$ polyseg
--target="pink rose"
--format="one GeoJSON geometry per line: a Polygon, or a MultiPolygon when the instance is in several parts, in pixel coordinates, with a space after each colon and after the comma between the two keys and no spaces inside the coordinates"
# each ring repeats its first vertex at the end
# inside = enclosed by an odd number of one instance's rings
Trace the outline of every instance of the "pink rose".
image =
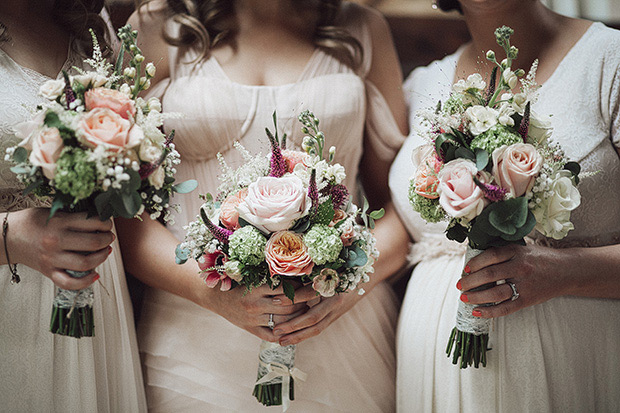
{"type": "Polygon", "coordinates": [[[538,175],[542,167],[543,162],[543,158],[532,144],[518,143],[508,146],[503,146],[495,150],[492,155],[493,161],[493,176],[502,188],[506,188],[513,197],[518,197],[524,195],[534,184],[535,179],[538,175]]]}
{"type": "Polygon", "coordinates": [[[220,220],[225,227],[233,231],[240,228],[238,220],[239,218],[239,214],[236,208],[245,198],[247,196],[248,192],[247,188],[243,188],[235,194],[231,195],[225,199],[221,206],[220,211],[220,220]]]}
{"type": "Polygon", "coordinates": [[[308,253],[307,248],[303,242],[302,236],[296,233],[288,231],[280,231],[273,234],[267,243],[265,250],[265,259],[269,267],[271,276],[277,275],[290,276],[298,276],[311,274],[314,264],[308,253]]]}
{"type": "Polygon", "coordinates": [[[34,135],[30,143],[32,148],[29,158],[30,161],[33,165],[41,167],[44,176],[51,180],[55,175],[56,162],[58,159],[64,147],[62,139],[57,128],[45,127],[39,131],[39,133],[34,135]]]}
{"type": "Polygon", "coordinates": [[[476,166],[472,161],[461,158],[446,163],[443,168],[439,173],[439,184],[437,190],[439,194],[439,203],[449,216],[456,218],[462,218],[468,221],[473,219],[480,214],[488,202],[485,198],[483,192],[475,183],[473,179],[475,175],[480,182],[487,183],[491,180],[489,174],[485,172],[478,172],[476,166]]]}
{"type": "Polygon", "coordinates": [[[308,155],[304,152],[292,150],[282,150],[282,154],[285,160],[287,167],[287,172],[292,172],[297,164],[304,164],[305,159],[308,159],[308,155]]]}
{"type": "Polygon", "coordinates": [[[279,178],[271,177],[262,177],[248,186],[248,196],[236,207],[240,217],[266,234],[283,230],[289,229],[294,221],[307,214],[312,203],[307,194],[307,190],[299,177],[292,175],[279,178]]]}
{"type": "Polygon", "coordinates": [[[108,150],[115,152],[120,152],[125,149],[132,148],[140,144],[144,138],[144,134],[141,128],[135,125],[132,127],[130,122],[108,108],[96,108],[91,111],[86,113],[80,121],[78,127],[86,144],[92,147],[103,146],[108,150]]]}
{"type": "Polygon", "coordinates": [[[85,92],[84,96],[86,109],[90,111],[96,108],[107,108],[118,114],[120,116],[125,119],[135,116],[136,110],[133,101],[125,94],[116,90],[99,87],[85,92]]]}
{"type": "Polygon", "coordinates": [[[203,278],[206,284],[210,288],[214,288],[221,280],[220,291],[228,291],[231,287],[231,278],[227,276],[224,270],[224,265],[227,261],[226,255],[221,251],[216,251],[213,253],[204,253],[202,263],[199,259],[198,264],[200,269],[203,273],[203,278]]]}

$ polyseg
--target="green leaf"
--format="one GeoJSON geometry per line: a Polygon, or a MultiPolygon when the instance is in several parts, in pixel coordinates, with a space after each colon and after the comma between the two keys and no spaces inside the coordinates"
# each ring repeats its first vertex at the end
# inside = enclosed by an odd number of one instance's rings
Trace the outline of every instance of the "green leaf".
{"type": "Polygon", "coordinates": [[[474,152],[464,147],[458,147],[455,151],[455,156],[458,158],[462,158],[467,159],[473,162],[477,161],[474,152]]]}
{"type": "Polygon", "coordinates": [[[16,174],[26,174],[30,173],[30,169],[24,166],[18,165],[19,166],[14,166],[10,168],[10,171],[16,174]]]}
{"type": "Polygon", "coordinates": [[[238,220],[238,221],[240,228],[247,226],[251,226],[251,224],[243,218],[239,217],[238,220]]]}
{"type": "Polygon", "coordinates": [[[45,183],[44,182],[42,179],[38,179],[30,184],[29,186],[24,189],[23,194],[24,196],[29,194],[30,193],[34,190],[38,188],[45,183]]]}
{"type": "Polygon", "coordinates": [[[365,251],[355,244],[351,245],[343,250],[345,253],[345,264],[344,262],[345,267],[350,268],[357,267],[365,265],[368,259],[365,251]]]}
{"type": "Polygon", "coordinates": [[[448,226],[446,233],[447,238],[459,242],[464,242],[468,235],[468,231],[467,228],[463,226],[455,220],[452,220],[448,226]]]}
{"type": "Polygon", "coordinates": [[[479,148],[475,148],[474,150],[476,167],[477,167],[478,171],[485,169],[489,161],[489,155],[487,151],[483,149],[479,148]]]}
{"type": "Polygon", "coordinates": [[[291,231],[298,233],[305,233],[309,228],[311,224],[311,222],[310,217],[307,215],[297,220],[290,230],[291,231]]]}
{"type": "Polygon", "coordinates": [[[133,170],[134,169],[128,169],[125,171],[130,177],[130,179],[128,183],[124,184],[122,189],[124,193],[130,193],[138,191],[141,185],[142,181],[138,172],[133,170]]]}
{"type": "Polygon", "coordinates": [[[384,208],[379,209],[381,210],[377,210],[370,212],[369,216],[374,220],[377,220],[381,218],[385,215],[385,211],[384,208]]]}
{"type": "Polygon", "coordinates": [[[441,134],[435,138],[435,149],[437,154],[440,154],[441,152],[442,145],[448,140],[448,134],[441,134]]]}
{"type": "Polygon", "coordinates": [[[333,218],[335,214],[335,210],[334,210],[332,201],[330,196],[327,201],[320,204],[317,208],[317,212],[312,220],[314,224],[319,224],[328,225],[333,218]]]}
{"type": "Polygon", "coordinates": [[[516,233],[517,229],[522,227],[526,222],[528,215],[528,200],[524,197],[518,197],[495,203],[489,206],[489,221],[491,225],[503,234],[512,235],[516,233]]]}
{"type": "Polygon", "coordinates": [[[452,133],[456,138],[457,142],[458,142],[464,147],[468,149],[469,149],[469,146],[467,142],[468,139],[466,135],[462,132],[457,129],[452,129],[452,133]]]}
{"type": "Polygon", "coordinates": [[[293,303],[294,301],[295,289],[293,285],[290,283],[284,280],[282,280],[282,285],[285,296],[291,300],[293,303]]]}
{"type": "Polygon", "coordinates": [[[125,46],[123,43],[119,52],[118,57],[115,64],[115,68],[114,72],[117,76],[121,76],[122,75],[124,56],[125,50],[125,46]]]}
{"type": "Polygon", "coordinates": [[[197,188],[198,184],[196,180],[192,179],[185,181],[175,185],[172,188],[173,191],[178,193],[183,194],[191,192],[197,188]]]}
{"type": "Polygon", "coordinates": [[[23,163],[27,161],[28,157],[28,151],[23,147],[19,146],[17,147],[16,147],[14,152],[13,155],[13,161],[17,163],[23,163]]]}
{"type": "Polygon", "coordinates": [[[189,258],[189,250],[184,248],[183,247],[182,249],[180,244],[176,246],[175,253],[175,260],[176,264],[184,264],[189,258]]]}
{"type": "Polygon", "coordinates": [[[124,193],[122,196],[124,208],[127,213],[126,218],[132,218],[136,215],[140,208],[141,204],[141,199],[139,193],[134,191],[128,194],[124,193]]]}
{"type": "Polygon", "coordinates": [[[52,111],[48,111],[45,116],[44,120],[44,124],[49,127],[51,128],[53,127],[59,129],[64,127],[64,126],[60,120],[58,114],[52,111]]]}
{"type": "Polygon", "coordinates": [[[575,180],[575,183],[578,184],[579,182],[579,176],[578,176],[581,170],[581,167],[577,162],[571,161],[565,164],[563,169],[570,171],[573,176],[575,180]]]}
{"type": "Polygon", "coordinates": [[[502,234],[501,237],[507,241],[516,242],[521,240],[531,232],[534,228],[536,224],[536,220],[534,214],[528,210],[527,218],[525,224],[516,230],[514,234],[510,235],[506,234],[502,234]]]}
{"type": "Polygon", "coordinates": [[[103,192],[95,197],[94,202],[96,209],[100,219],[105,220],[110,218],[113,214],[113,209],[110,203],[111,196],[112,196],[111,192],[103,192]]]}

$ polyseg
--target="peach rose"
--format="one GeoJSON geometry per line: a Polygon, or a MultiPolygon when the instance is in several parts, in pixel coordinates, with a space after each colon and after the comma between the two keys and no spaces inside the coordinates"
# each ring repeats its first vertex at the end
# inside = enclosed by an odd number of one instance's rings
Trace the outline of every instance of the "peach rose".
{"type": "Polygon", "coordinates": [[[280,231],[273,234],[267,243],[265,250],[265,258],[269,268],[271,276],[277,275],[290,276],[298,276],[311,274],[314,264],[309,256],[307,248],[303,242],[302,236],[296,233],[289,231],[280,231]]]}
{"type": "Polygon", "coordinates": [[[418,167],[414,179],[415,192],[423,197],[430,199],[434,199],[438,198],[437,188],[439,183],[438,174],[441,170],[442,164],[434,153],[425,158],[418,167]]]}
{"type": "Polygon", "coordinates": [[[96,108],[107,108],[118,114],[120,116],[125,119],[135,116],[136,110],[133,102],[127,95],[116,90],[105,88],[94,88],[84,93],[85,105],[86,109],[90,111],[96,108]]]}
{"type": "Polygon", "coordinates": [[[286,150],[282,150],[282,154],[285,160],[287,167],[287,172],[291,173],[294,169],[297,164],[303,164],[308,157],[308,155],[304,152],[292,150],[284,149],[286,150]]]}
{"type": "Polygon", "coordinates": [[[543,158],[532,144],[519,143],[508,146],[505,145],[495,150],[492,155],[493,161],[493,176],[502,188],[506,188],[513,197],[520,197],[530,190],[543,165],[543,158]]]}
{"type": "Polygon", "coordinates": [[[58,159],[64,147],[63,141],[57,128],[43,127],[38,134],[34,135],[31,142],[32,148],[29,158],[30,161],[33,165],[41,167],[44,176],[51,180],[55,175],[56,162],[58,159]]]}
{"type": "MultiPolygon", "coordinates": [[[[350,220],[340,225],[339,230],[341,235],[340,236],[342,242],[344,246],[350,246],[352,243],[352,239],[355,233],[353,222],[350,220]]],[[[337,223],[347,218],[347,213],[340,209],[336,209],[334,216],[331,221],[329,225],[330,227],[334,227],[337,223]]]]}
{"type": "Polygon", "coordinates": [[[264,233],[270,233],[289,229],[293,222],[307,214],[311,206],[311,201],[307,194],[307,190],[299,177],[292,175],[279,178],[271,177],[262,177],[249,185],[247,197],[236,207],[240,217],[264,233]]]}
{"type": "Polygon", "coordinates": [[[86,113],[80,121],[78,126],[85,144],[92,147],[103,146],[110,151],[117,152],[139,145],[144,138],[144,134],[141,128],[135,125],[133,127],[129,121],[123,118],[113,111],[107,108],[96,108],[91,111],[86,113]]]}
{"type": "Polygon", "coordinates": [[[248,193],[248,188],[243,188],[235,194],[231,195],[225,199],[221,206],[220,211],[220,220],[223,225],[227,228],[233,231],[240,228],[239,221],[239,214],[236,208],[240,203],[244,200],[248,193]]]}
{"type": "Polygon", "coordinates": [[[485,172],[478,172],[475,164],[468,159],[458,158],[447,163],[439,173],[439,184],[437,190],[439,194],[439,203],[449,216],[456,218],[462,218],[468,221],[473,219],[480,214],[488,202],[485,198],[483,192],[475,183],[473,179],[475,175],[482,183],[487,183],[491,180],[489,174],[485,172]]]}

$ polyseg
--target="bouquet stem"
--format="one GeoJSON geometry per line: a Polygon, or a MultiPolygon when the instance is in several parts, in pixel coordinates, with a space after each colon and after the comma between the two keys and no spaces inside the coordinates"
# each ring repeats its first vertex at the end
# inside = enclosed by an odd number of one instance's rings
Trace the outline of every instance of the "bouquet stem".
{"type": "MultiPolygon", "coordinates": [[[[473,365],[477,369],[481,363],[484,368],[487,362],[486,355],[488,348],[490,320],[472,316],[472,311],[476,306],[460,301],[457,313],[456,327],[454,327],[451,333],[446,350],[447,356],[452,358],[452,363],[463,369],[473,365]]],[[[475,249],[468,246],[465,257],[465,263],[484,251],[475,249]]],[[[491,285],[481,287],[475,290],[483,290],[491,287],[491,285]]]]}
{"type": "MultiPolygon", "coordinates": [[[[82,290],[67,290],[58,288],[53,303],[50,327],[51,333],[77,338],[94,336],[94,332],[93,303],[94,299],[92,286],[82,290]]],[[[85,271],[81,272],[66,270],[72,277],[79,278],[83,277],[91,273],[91,271],[85,271]]]]}
{"type": "Polygon", "coordinates": [[[280,346],[279,344],[262,341],[259,354],[259,363],[257,381],[253,391],[253,394],[259,402],[266,406],[273,406],[282,405],[284,412],[288,408],[290,401],[294,400],[294,379],[305,380],[306,375],[294,367],[295,349],[296,345],[280,346]]]}

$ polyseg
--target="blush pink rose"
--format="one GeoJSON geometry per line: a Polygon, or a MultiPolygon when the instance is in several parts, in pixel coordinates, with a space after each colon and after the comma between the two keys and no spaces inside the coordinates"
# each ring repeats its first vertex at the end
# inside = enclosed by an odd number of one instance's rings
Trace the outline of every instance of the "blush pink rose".
{"type": "Polygon", "coordinates": [[[493,176],[502,188],[506,188],[513,197],[520,197],[530,190],[543,165],[543,158],[532,144],[519,143],[508,146],[502,146],[494,151],[492,156],[493,160],[493,176]]]}
{"type": "Polygon", "coordinates": [[[221,280],[220,291],[226,291],[230,290],[232,283],[231,278],[227,276],[224,270],[224,265],[227,261],[226,255],[220,251],[216,251],[213,253],[207,253],[203,255],[203,260],[199,261],[198,264],[206,284],[210,288],[214,288],[221,280]]]}
{"type": "Polygon", "coordinates": [[[130,122],[108,108],[96,108],[91,111],[86,113],[80,121],[78,126],[85,144],[92,147],[103,146],[108,150],[115,152],[121,152],[122,150],[135,147],[141,143],[144,138],[144,134],[140,127],[134,125],[133,128],[130,122]]]}
{"type": "Polygon", "coordinates": [[[247,188],[243,188],[235,194],[231,195],[225,199],[221,206],[220,211],[220,220],[225,227],[233,231],[240,228],[239,222],[239,214],[236,208],[245,198],[247,196],[248,192],[247,188]]]}
{"type": "Polygon", "coordinates": [[[96,108],[107,108],[118,114],[120,116],[125,119],[135,116],[136,111],[134,103],[127,95],[116,90],[101,87],[88,90],[84,95],[86,109],[90,111],[96,108]]]}
{"type": "Polygon", "coordinates": [[[287,172],[292,172],[297,164],[303,164],[306,159],[308,159],[308,155],[304,152],[285,149],[287,150],[282,150],[282,154],[285,160],[287,167],[287,172]]]}
{"type": "Polygon", "coordinates": [[[292,276],[310,275],[314,266],[314,264],[308,253],[307,247],[303,242],[302,235],[289,231],[280,231],[273,234],[267,243],[265,250],[265,259],[268,265],[271,276],[277,275],[292,276]]]}
{"type": "Polygon", "coordinates": [[[437,190],[439,194],[439,203],[449,216],[456,218],[462,218],[468,222],[480,214],[488,202],[485,198],[483,192],[475,183],[473,179],[475,175],[480,182],[487,183],[491,180],[489,174],[485,172],[478,172],[476,166],[473,162],[462,158],[458,158],[445,164],[443,168],[439,173],[439,184],[437,190]]]}
{"type": "Polygon", "coordinates": [[[289,229],[294,221],[307,214],[312,203],[307,194],[307,190],[299,177],[292,175],[279,178],[271,177],[262,177],[248,186],[248,196],[236,207],[240,217],[266,234],[283,230],[289,229]]]}
{"type": "Polygon", "coordinates": [[[51,180],[55,175],[56,163],[64,147],[62,139],[57,128],[45,127],[39,131],[39,133],[34,135],[30,143],[32,148],[29,158],[30,161],[33,165],[41,167],[44,176],[51,180]]]}

